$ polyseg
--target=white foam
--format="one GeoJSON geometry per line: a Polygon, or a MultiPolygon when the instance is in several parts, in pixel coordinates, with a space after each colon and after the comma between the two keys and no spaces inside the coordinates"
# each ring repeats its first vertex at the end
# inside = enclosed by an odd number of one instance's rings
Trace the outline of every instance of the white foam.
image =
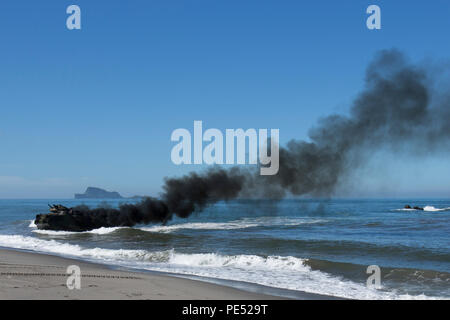
{"type": "Polygon", "coordinates": [[[67,235],[76,234],[79,232],[62,231],[46,230],[41,230],[37,229],[31,231],[38,234],[51,235],[60,236],[67,235]]]}
{"type": "Polygon", "coordinates": [[[74,245],[53,240],[45,240],[19,235],[0,235],[0,246],[13,248],[30,250],[47,253],[60,254],[66,256],[91,258],[99,260],[115,261],[130,260],[139,260],[146,259],[147,252],[143,250],[131,250],[95,248],[83,248],[78,245],[74,245]]]}
{"type": "Polygon", "coordinates": [[[373,289],[368,289],[365,285],[342,279],[317,270],[313,270],[308,266],[304,264],[305,260],[290,256],[274,256],[264,257],[253,255],[240,255],[230,256],[211,253],[203,254],[183,254],[172,251],[167,266],[161,267],[153,267],[148,269],[215,278],[242,281],[280,288],[355,299],[428,299],[425,295],[416,296],[406,295],[398,295],[392,292],[380,291],[373,289]]]}
{"type": "Polygon", "coordinates": [[[304,224],[311,224],[325,222],[327,220],[316,219],[298,218],[276,217],[260,217],[258,218],[246,218],[228,222],[224,222],[184,223],[169,225],[164,226],[160,225],[148,227],[138,228],[143,231],[154,232],[168,233],[182,229],[195,229],[218,230],[225,230],[242,229],[263,226],[294,226],[304,224]]]}
{"type": "Polygon", "coordinates": [[[169,233],[181,229],[225,229],[223,230],[230,229],[238,229],[251,227],[257,224],[251,225],[252,224],[246,225],[236,225],[232,223],[185,223],[172,225],[167,226],[159,225],[148,227],[138,228],[143,231],[169,233]]]}
{"type": "MultiPolygon", "coordinates": [[[[294,226],[304,224],[310,224],[326,222],[328,220],[301,218],[277,217],[259,217],[257,218],[245,218],[228,222],[202,222],[182,223],[170,225],[156,225],[149,227],[137,228],[143,231],[152,232],[168,233],[183,229],[225,230],[240,229],[262,226],[294,226]]],[[[102,235],[111,233],[119,229],[126,228],[129,227],[101,227],[101,228],[88,231],[80,232],[64,231],[44,230],[37,229],[32,231],[39,234],[59,236],[78,234],[86,233],[102,235]]],[[[35,229],[37,227],[33,220],[31,220],[29,227],[35,229]]]]}
{"type": "Polygon", "coordinates": [[[69,235],[78,234],[96,234],[100,235],[107,234],[111,233],[119,229],[127,228],[129,227],[113,227],[105,228],[107,227],[102,227],[100,228],[88,231],[81,232],[63,231],[46,230],[42,230],[36,229],[38,230],[32,230],[32,232],[40,234],[50,235],[59,236],[69,235]]]}
{"type": "MultiPolygon", "coordinates": [[[[433,206],[426,206],[423,208],[423,211],[433,212],[445,211],[449,211],[450,209],[450,207],[442,208],[436,208],[433,206]]],[[[420,210],[412,208],[402,208],[400,209],[394,209],[397,211],[422,211],[422,210],[420,210]]]]}
{"type": "Polygon", "coordinates": [[[274,287],[356,299],[424,299],[429,297],[422,295],[417,296],[401,295],[395,293],[366,288],[365,283],[357,283],[316,270],[312,270],[309,266],[304,264],[305,260],[290,256],[272,256],[264,257],[256,255],[222,255],[214,253],[195,253],[189,254],[176,252],[172,250],[151,252],[143,250],[133,250],[97,248],[83,248],[78,245],[74,245],[53,240],[44,240],[18,235],[0,235],[0,246],[58,254],[65,256],[83,258],[87,260],[101,262],[130,267],[189,275],[201,276],[220,279],[242,281],[274,287]]]}
{"type": "Polygon", "coordinates": [[[443,211],[450,210],[450,207],[444,208],[436,208],[433,206],[426,206],[422,209],[424,209],[424,211],[434,212],[443,211]]]}

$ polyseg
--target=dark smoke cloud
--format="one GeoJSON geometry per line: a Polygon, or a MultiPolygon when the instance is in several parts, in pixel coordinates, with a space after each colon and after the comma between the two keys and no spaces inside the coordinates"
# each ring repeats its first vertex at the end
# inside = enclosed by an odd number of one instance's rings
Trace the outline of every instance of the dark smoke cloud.
{"type": "Polygon", "coordinates": [[[193,172],[181,178],[166,178],[162,198],[169,208],[169,212],[177,214],[179,217],[186,218],[193,212],[197,210],[202,210],[208,203],[224,200],[228,200],[237,198],[244,187],[248,174],[243,174],[243,171],[236,167],[228,170],[217,168],[210,169],[200,174],[193,172]]]}
{"type": "MultiPolygon", "coordinates": [[[[83,205],[72,208],[72,212],[70,215],[71,220],[65,221],[60,221],[55,219],[55,224],[60,224],[63,228],[67,224],[74,224],[68,227],[77,231],[82,231],[96,229],[101,227],[132,226],[139,223],[145,224],[159,222],[165,222],[172,217],[165,202],[152,198],[146,198],[136,204],[121,204],[118,209],[107,207],[108,206],[92,209],[83,205]]],[[[51,220],[48,224],[52,225],[51,220]]]]}
{"type": "Polygon", "coordinates": [[[185,218],[196,211],[200,211],[213,202],[241,197],[257,197],[261,196],[276,198],[288,195],[331,195],[339,184],[340,180],[353,170],[364,165],[373,150],[379,147],[389,148],[393,151],[409,152],[414,153],[420,150],[432,151],[444,143],[447,144],[450,136],[449,105],[447,100],[440,101],[439,105],[432,107],[429,75],[421,67],[409,64],[402,53],[395,50],[381,51],[367,69],[364,89],[354,101],[348,116],[332,115],[322,119],[309,132],[309,141],[290,141],[286,147],[280,148],[280,172],[274,176],[259,176],[259,170],[237,168],[225,169],[216,167],[199,173],[194,172],[179,178],[166,178],[161,200],[147,199],[135,205],[131,204],[122,205],[119,209],[85,209],[79,211],[96,221],[96,226],[131,226],[137,223],[166,222],[174,215],[185,218]]]}
{"type": "Polygon", "coordinates": [[[448,105],[432,109],[430,102],[430,92],[428,79],[425,70],[413,65],[408,64],[404,56],[396,50],[380,52],[367,69],[365,89],[356,98],[350,110],[350,116],[332,115],[322,119],[309,132],[310,142],[291,140],[285,148],[280,148],[280,168],[278,176],[270,177],[273,186],[282,194],[291,193],[295,195],[309,194],[318,195],[328,195],[332,193],[341,180],[349,171],[365,164],[368,156],[380,147],[389,148],[393,151],[410,152],[416,153],[425,148],[429,149],[449,138],[448,125],[448,117],[437,118],[433,115],[441,113],[448,105]]]}

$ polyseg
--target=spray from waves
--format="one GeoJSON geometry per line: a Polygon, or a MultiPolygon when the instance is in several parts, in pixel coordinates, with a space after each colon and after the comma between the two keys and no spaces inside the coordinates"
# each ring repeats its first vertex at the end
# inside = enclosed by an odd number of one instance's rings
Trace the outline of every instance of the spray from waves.
{"type": "MultiPolygon", "coordinates": [[[[190,230],[235,230],[259,227],[269,227],[278,226],[293,227],[305,224],[325,223],[329,220],[319,219],[303,218],[281,217],[267,216],[269,217],[248,218],[244,218],[227,222],[203,222],[181,223],[166,225],[155,225],[148,227],[141,227],[136,229],[147,232],[164,233],[169,233],[187,229],[190,230]]],[[[126,229],[129,227],[103,227],[84,232],[68,231],[42,230],[38,229],[37,230],[33,220],[28,227],[33,228],[32,232],[39,234],[55,236],[61,236],[83,234],[87,234],[104,235],[112,233],[118,230],[126,229]]]]}
{"type": "Polygon", "coordinates": [[[28,227],[33,229],[32,232],[45,235],[62,236],[71,235],[83,233],[88,234],[93,234],[102,235],[111,233],[121,229],[128,228],[126,227],[100,227],[100,228],[82,232],[68,231],[46,230],[37,229],[37,225],[35,224],[35,220],[31,220],[29,225],[28,227]]]}
{"type": "Polygon", "coordinates": [[[96,229],[95,229],[88,231],[83,232],[67,231],[44,230],[42,230],[36,229],[31,231],[38,234],[57,236],[62,236],[80,234],[80,233],[87,234],[103,235],[112,233],[118,230],[123,229],[128,227],[112,227],[108,228],[103,227],[96,229]]]}
{"type": "Polygon", "coordinates": [[[437,208],[433,206],[426,206],[422,209],[424,210],[413,209],[415,208],[408,208],[394,209],[397,211],[420,211],[435,212],[450,211],[450,207],[442,208],[437,208]]]}
{"type": "Polygon", "coordinates": [[[118,250],[98,248],[83,248],[78,245],[74,245],[53,240],[45,240],[19,235],[0,235],[0,246],[18,249],[30,250],[39,252],[55,254],[72,257],[78,257],[98,260],[102,259],[107,262],[122,261],[131,260],[129,261],[147,260],[151,260],[152,258],[150,254],[144,250],[126,250],[118,249],[118,250]]]}
{"type": "Polygon", "coordinates": [[[443,211],[447,211],[450,210],[450,207],[444,208],[436,208],[433,206],[425,206],[424,209],[424,211],[435,212],[443,211]]]}
{"type": "Polygon", "coordinates": [[[286,146],[279,149],[280,160],[278,175],[260,177],[258,169],[245,169],[239,166],[228,169],[217,167],[200,172],[193,172],[179,178],[166,178],[161,200],[147,199],[135,205],[129,204],[121,206],[117,209],[106,208],[90,209],[86,207],[75,208],[78,221],[82,221],[82,230],[102,227],[131,226],[139,223],[158,222],[166,223],[175,215],[182,218],[186,218],[196,211],[201,211],[210,203],[244,197],[282,198],[289,194],[298,195],[330,196],[344,179],[350,179],[350,174],[367,163],[374,151],[381,148],[415,157],[428,155],[448,149],[450,138],[450,102],[448,98],[440,97],[433,86],[432,73],[424,67],[409,63],[402,53],[396,50],[387,50],[379,53],[368,67],[366,72],[365,87],[351,105],[349,116],[331,115],[322,119],[309,131],[309,141],[292,140],[286,146]]]}
{"type": "Polygon", "coordinates": [[[73,245],[52,240],[44,240],[18,235],[0,235],[0,245],[20,249],[24,249],[56,254],[71,257],[82,258],[89,261],[108,263],[121,266],[158,271],[169,272],[186,275],[191,275],[253,283],[274,287],[356,299],[424,299],[431,298],[423,295],[414,296],[387,291],[381,291],[366,288],[365,284],[360,284],[316,270],[312,270],[305,262],[306,260],[290,256],[270,256],[266,257],[255,255],[222,255],[214,253],[195,253],[191,254],[181,253],[171,250],[151,252],[143,250],[134,250],[94,248],[84,248],[78,245],[73,245]]]}
{"type": "Polygon", "coordinates": [[[261,227],[283,226],[288,227],[293,227],[305,224],[325,223],[329,220],[319,219],[293,218],[280,217],[261,217],[257,218],[245,218],[228,222],[213,222],[183,223],[171,225],[158,225],[150,227],[138,228],[143,231],[168,233],[184,229],[207,230],[234,230],[261,227]]]}

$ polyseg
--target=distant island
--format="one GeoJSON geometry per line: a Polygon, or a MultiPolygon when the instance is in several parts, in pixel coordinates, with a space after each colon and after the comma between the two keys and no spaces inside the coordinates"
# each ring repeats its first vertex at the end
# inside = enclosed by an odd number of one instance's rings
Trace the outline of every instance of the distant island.
{"type": "Polygon", "coordinates": [[[113,191],[112,192],[96,187],[88,187],[85,192],[85,193],[80,194],[76,194],[74,195],[75,199],[142,199],[146,197],[146,196],[137,195],[130,197],[124,197],[117,192],[113,191]]]}
{"type": "Polygon", "coordinates": [[[75,199],[121,199],[123,198],[119,193],[114,191],[112,192],[107,191],[100,188],[94,187],[88,187],[85,192],[86,193],[80,194],[75,194],[75,199]]]}

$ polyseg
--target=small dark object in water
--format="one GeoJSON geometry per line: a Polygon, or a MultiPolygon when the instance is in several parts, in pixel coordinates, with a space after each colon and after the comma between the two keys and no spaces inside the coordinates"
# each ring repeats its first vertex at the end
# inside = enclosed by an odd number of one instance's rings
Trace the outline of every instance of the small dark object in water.
{"type": "Polygon", "coordinates": [[[411,206],[407,204],[407,205],[404,206],[404,209],[409,209],[422,210],[423,212],[424,208],[416,206],[412,207],[411,206]]]}

